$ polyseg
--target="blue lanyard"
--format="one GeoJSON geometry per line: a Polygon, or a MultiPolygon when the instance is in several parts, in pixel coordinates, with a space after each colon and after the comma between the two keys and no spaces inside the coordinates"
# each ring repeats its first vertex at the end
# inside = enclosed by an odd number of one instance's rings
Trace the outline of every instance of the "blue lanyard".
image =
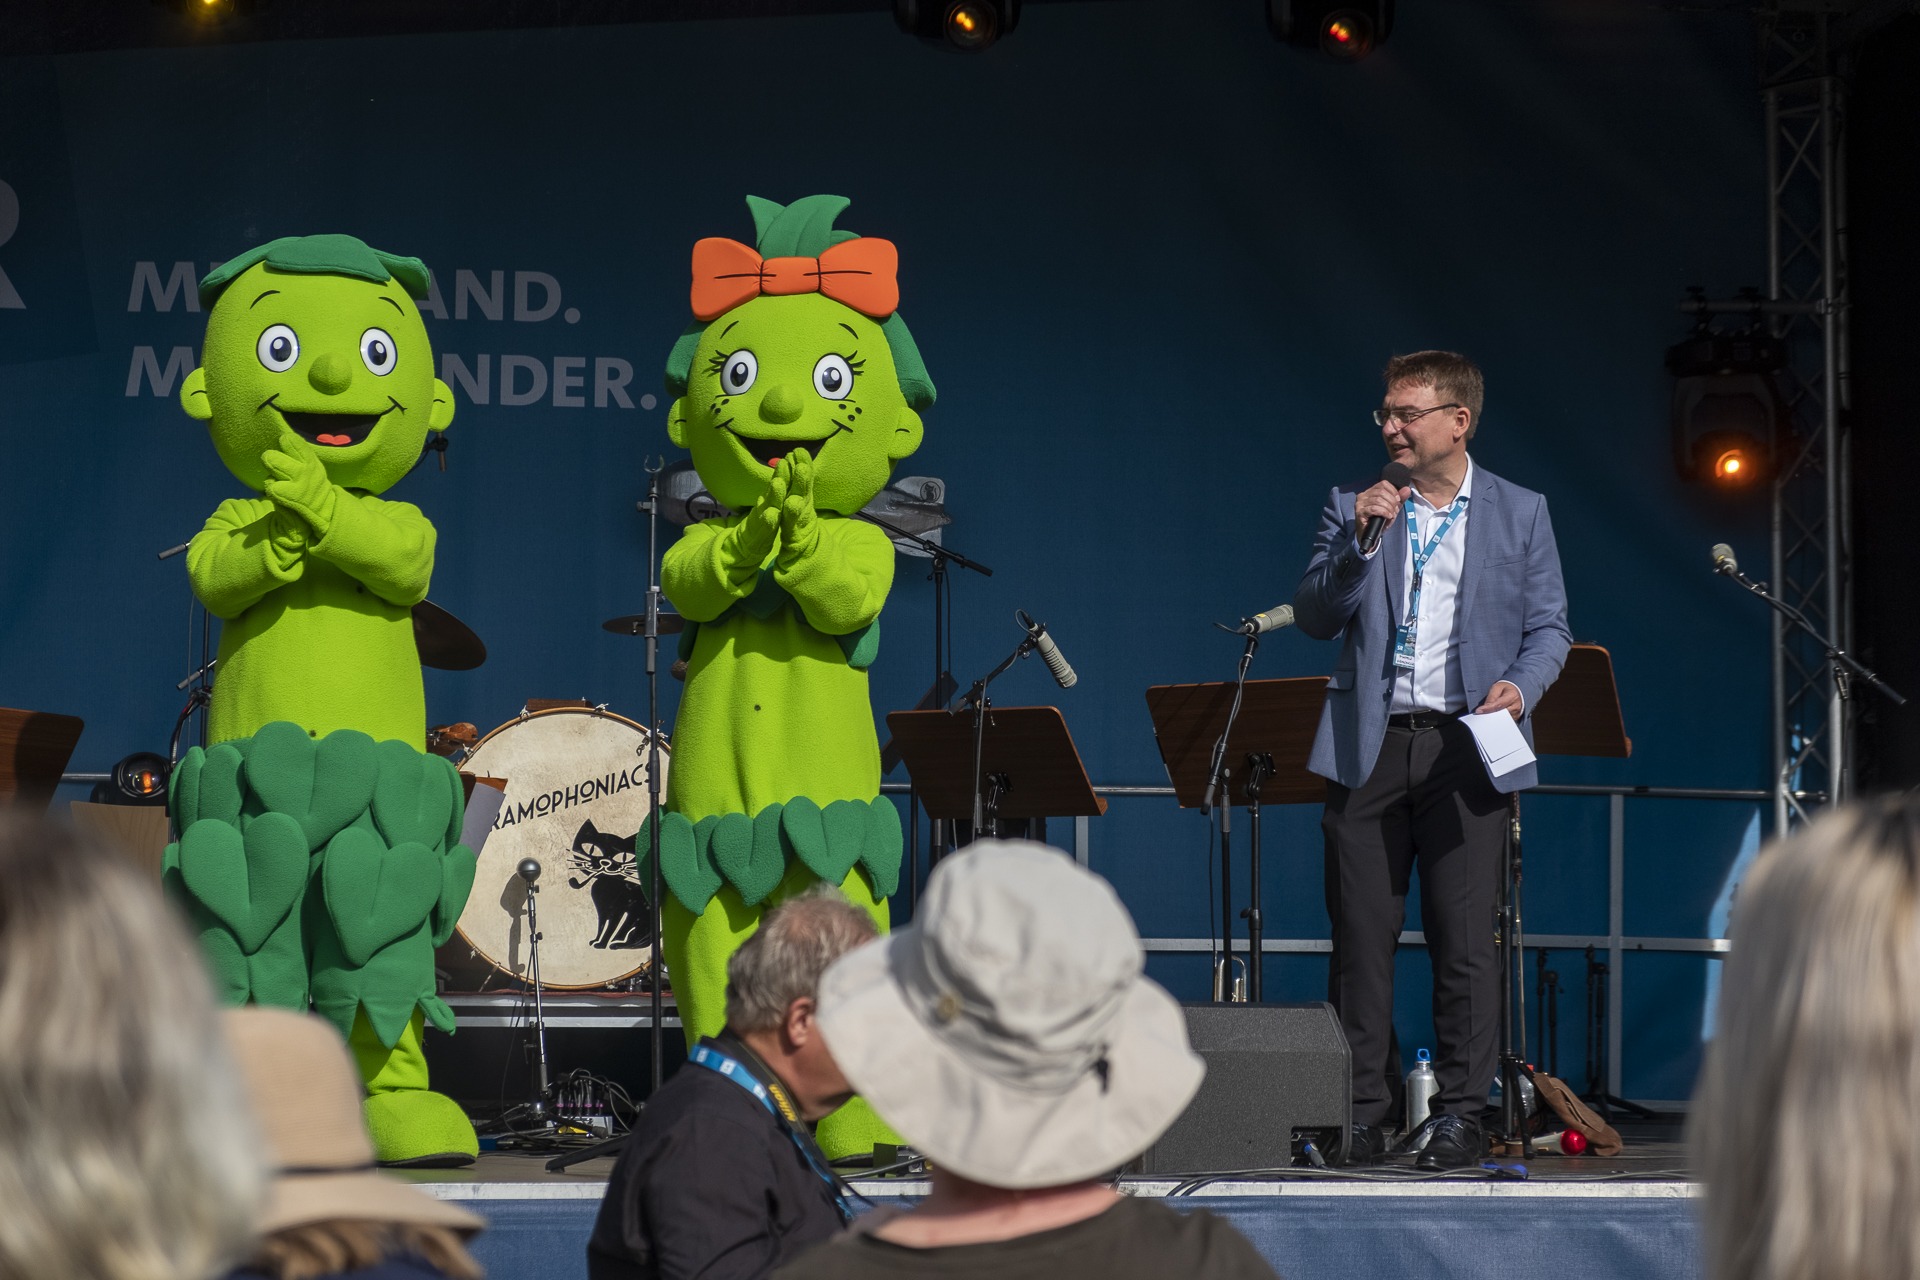
{"type": "Polygon", "coordinates": [[[712,1071],[731,1081],[755,1097],[787,1134],[812,1170],[829,1186],[834,1203],[845,1222],[851,1222],[855,1215],[842,1190],[841,1180],[822,1161],[817,1152],[796,1129],[797,1118],[787,1116],[775,1100],[767,1086],[761,1082],[738,1060],[707,1043],[699,1043],[689,1055],[689,1063],[712,1071]]]}
{"type": "Polygon", "coordinates": [[[1407,625],[1412,625],[1417,618],[1425,567],[1458,518],[1465,513],[1469,498],[1462,496],[1455,499],[1444,512],[1444,518],[1423,549],[1420,543],[1415,523],[1417,511],[1411,496],[1404,503],[1404,512],[1409,533],[1409,544],[1412,563],[1412,582],[1408,598],[1407,625]]]}

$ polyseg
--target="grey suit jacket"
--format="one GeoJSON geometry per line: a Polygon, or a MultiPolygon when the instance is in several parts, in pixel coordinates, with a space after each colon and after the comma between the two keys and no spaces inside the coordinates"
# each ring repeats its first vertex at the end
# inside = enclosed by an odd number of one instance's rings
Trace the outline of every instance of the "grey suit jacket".
{"type": "MultiPolygon", "coordinates": [[[[1563,666],[1571,639],[1566,623],[1566,598],[1558,554],[1544,496],[1504,481],[1477,465],[1465,529],[1467,539],[1454,626],[1469,709],[1479,705],[1496,682],[1509,681],[1522,691],[1526,712],[1519,726],[1532,745],[1532,712],[1563,666]]],[[[1361,556],[1355,543],[1355,498],[1370,482],[1333,489],[1322,515],[1311,560],[1293,601],[1298,627],[1316,639],[1345,638],[1331,677],[1309,768],[1352,789],[1363,784],[1375,766],[1384,737],[1393,685],[1392,653],[1398,620],[1404,617],[1403,578],[1409,553],[1402,515],[1389,526],[1372,561],[1361,556]]],[[[1537,769],[1529,764],[1492,781],[1499,792],[1521,791],[1537,782],[1537,769]]]]}

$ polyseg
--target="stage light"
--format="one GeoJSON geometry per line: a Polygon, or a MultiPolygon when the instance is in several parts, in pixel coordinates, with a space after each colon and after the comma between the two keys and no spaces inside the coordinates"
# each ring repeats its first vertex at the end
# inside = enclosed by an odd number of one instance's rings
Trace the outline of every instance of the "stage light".
{"type": "Polygon", "coordinates": [[[1017,27],[1019,17],[1019,0],[895,0],[894,9],[897,26],[903,31],[947,49],[963,52],[981,52],[1017,27]]]}
{"type": "Polygon", "coordinates": [[[1339,61],[1355,61],[1367,55],[1390,35],[1394,13],[1394,0],[1267,0],[1268,27],[1276,39],[1304,48],[1314,48],[1339,61]]]}
{"type": "Polygon", "coordinates": [[[1667,350],[1666,365],[1675,378],[1672,405],[1672,442],[1675,467],[1681,478],[1728,490],[1748,489],[1765,483],[1774,472],[1783,406],[1772,375],[1786,363],[1783,344],[1758,327],[1735,333],[1715,332],[1704,323],[1691,337],[1667,350]]]}
{"type": "Polygon", "coordinates": [[[126,757],[114,765],[107,781],[96,784],[90,797],[93,802],[129,805],[158,805],[166,803],[171,766],[166,757],[150,752],[139,752],[126,757]]]}

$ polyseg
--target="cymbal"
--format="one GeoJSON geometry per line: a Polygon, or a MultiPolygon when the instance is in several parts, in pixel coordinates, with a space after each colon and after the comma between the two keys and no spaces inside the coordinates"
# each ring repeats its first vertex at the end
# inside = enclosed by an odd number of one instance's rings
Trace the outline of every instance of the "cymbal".
{"type": "MultiPolygon", "coordinates": [[[[621,635],[644,636],[647,615],[638,614],[617,617],[606,620],[602,625],[603,630],[621,635]]],[[[684,630],[685,619],[679,614],[662,611],[657,616],[657,633],[661,636],[677,634],[684,630]]]]}
{"type": "Polygon", "coordinates": [[[427,600],[423,600],[412,608],[413,629],[421,665],[435,669],[457,671],[471,670],[483,664],[487,657],[486,647],[475,632],[451,613],[427,600]]]}

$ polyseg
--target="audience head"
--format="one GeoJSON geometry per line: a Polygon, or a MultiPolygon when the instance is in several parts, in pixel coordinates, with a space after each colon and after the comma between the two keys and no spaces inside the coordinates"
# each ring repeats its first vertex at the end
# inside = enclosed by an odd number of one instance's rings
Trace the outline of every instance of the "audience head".
{"type": "Polygon", "coordinates": [[[1143,950],[1133,922],[1110,885],[1053,848],[1029,842],[988,840],[939,862],[913,923],[840,959],[821,981],[820,1023],[846,1076],[881,1116],[939,1169],[987,1187],[1022,1190],[1080,1183],[1111,1173],[1150,1146],[1183,1111],[1200,1085],[1205,1066],[1189,1046],[1183,1012],[1167,992],[1143,976],[1143,950]]]}
{"type": "Polygon", "coordinates": [[[845,1102],[852,1092],[820,1034],[816,1018],[816,994],[821,975],[836,959],[877,936],[877,928],[870,916],[831,885],[821,884],[770,909],[755,932],[729,959],[726,1009],[728,1029],[748,1042],[779,1074],[806,1119],[818,1119],[845,1102]]]}
{"type": "Polygon", "coordinates": [[[1712,1275],[1754,1280],[1920,1275],[1920,1149],[1908,1138],[1920,1125],[1920,801],[1901,796],[1836,808],[1763,852],[1739,889],[1716,1026],[1690,1123],[1690,1138],[1703,1182],[1705,1236],[1712,1275]]]}
{"type": "Polygon", "coordinates": [[[199,1280],[225,1270],[249,1245],[263,1182],[256,1140],[223,1039],[201,956],[152,883],[127,862],[47,822],[0,820],[0,1276],[126,1280],[199,1280]]]}
{"type": "Polygon", "coordinates": [[[375,1153],[362,1115],[363,1086],[348,1049],[331,1026],[319,1018],[289,1010],[251,1006],[226,1012],[226,1033],[264,1139],[274,1178],[259,1226],[264,1238],[250,1267],[277,1280],[302,1280],[372,1267],[389,1258],[409,1255],[422,1259],[444,1275],[466,1279],[481,1274],[461,1242],[484,1227],[481,1218],[375,1171],[375,1153]]]}

